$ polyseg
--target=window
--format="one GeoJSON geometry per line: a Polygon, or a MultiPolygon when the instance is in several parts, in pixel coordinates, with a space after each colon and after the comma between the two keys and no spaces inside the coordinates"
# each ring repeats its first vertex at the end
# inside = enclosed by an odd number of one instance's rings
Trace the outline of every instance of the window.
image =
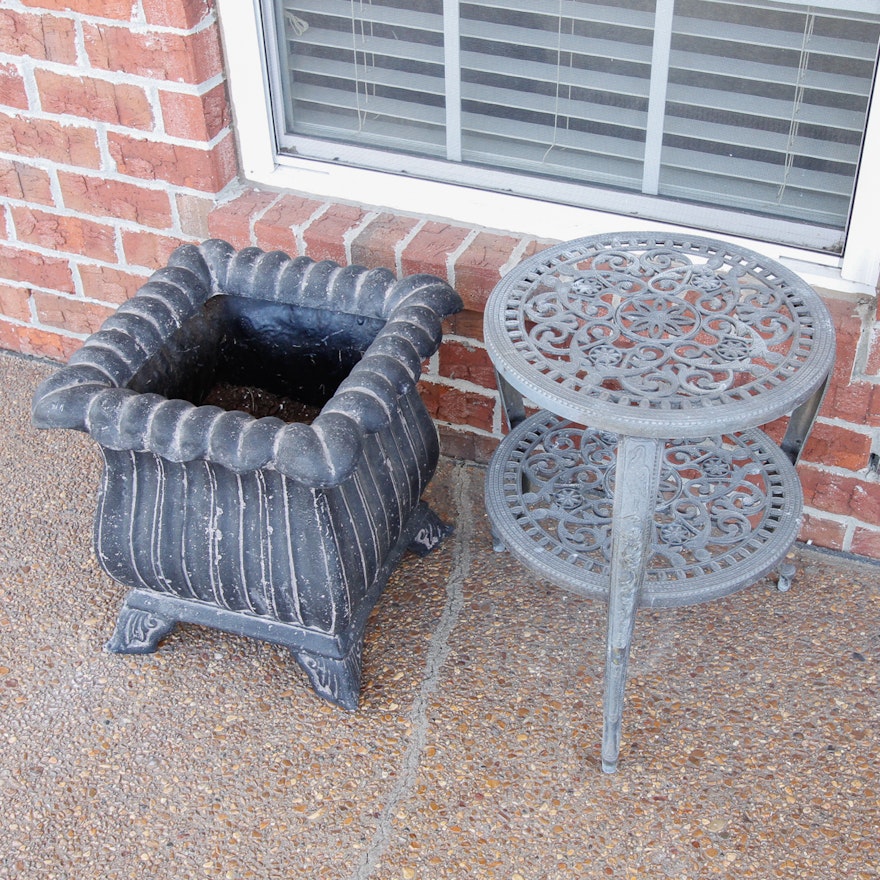
{"type": "MultiPolygon", "coordinates": [[[[274,0],[278,53],[273,67],[278,94],[277,135],[281,151],[524,194],[579,205],[606,207],[621,199],[621,190],[657,197],[650,210],[655,218],[677,220],[687,215],[687,202],[782,219],[776,235],[797,236],[808,246],[839,250],[848,221],[880,41],[880,14],[875,3],[806,4],[789,2],[710,0],[485,0],[459,3],[440,0],[274,0]]],[[[736,231],[736,219],[724,221],[726,231],[736,231]]]]}
{"type": "Polygon", "coordinates": [[[862,293],[874,290],[880,268],[873,193],[880,189],[880,111],[870,114],[880,38],[880,5],[874,0],[746,0],[249,0],[217,0],[244,172],[255,183],[502,230],[562,239],[611,229],[676,228],[737,238],[805,273],[807,264],[818,267],[812,283],[862,293]]]}

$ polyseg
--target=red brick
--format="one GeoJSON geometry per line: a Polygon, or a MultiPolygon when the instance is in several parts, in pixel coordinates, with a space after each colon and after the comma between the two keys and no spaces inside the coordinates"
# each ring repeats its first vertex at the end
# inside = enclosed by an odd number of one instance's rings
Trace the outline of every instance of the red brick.
{"type": "Polygon", "coordinates": [[[810,514],[804,514],[803,520],[798,538],[803,542],[810,542],[818,546],[834,549],[842,549],[846,528],[842,523],[810,514]]]}
{"type": "Polygon", "coordinates": [[[772,422],[761,426],[761,430],[765,432],[775,443],[780,444],[785,434],[790,420],[788,415],[776,419],[772,422]]]}
{"type": "Polygon", "coordinates": [[[481,464],[487,464],[497,447],[499,442],[497,438],[467,430],[461,430],[442,424],[438,426],[442,454],[456,460],[469,461],[481,464]]]}
{"type": "Polygon", "coordinates": [[[851,515],[869,525],[880,525],[880,483],[872,483],[861,479],[825,472],[802,463],[797,467],[804,491],[805,504],[815,509],[838,515],[851,515]]]}
{"type": "Polygon", "coordinates": [[[0,158],[0,196],[47,205],[53,204],[50,178],[47,172],[42,169],[20,162],[0,158]]]}
{"type": "Polygon", "coordinates": [[[65,216],[24,207],[12,208],[12,213],[18,238],[22,241],[51,250],[76,254],[107,261],[116,261],[115,234],[113,227],[77,217],[65,216]]]}
{"type": "Polygon", "coordinates": [[[93,129],[23,116],[8,116],[0,113],[0,152],[12,153],[22,157],[46,159],[64,165],[73,165],[96,170],[102,166],[96,133],[93,129]]]}
{"type": "Polygon", "coordinates": [[[39,254],[30,250],[17,248],[0,243],[0,277],[14,282],[72,293],[74,289],[71,269],[66,259],[39,254]]]}
{"type": "Polygon", "coordinates": [[[880,323],[875,323],[871,330],[869,349],[865,370],[865,374],[872,377],[880,377],[880,323]]]}
{"type": "Polygon", "coordinates": [[[165,131],[172,137],[194,140],[210,141],[231,124],[231,112],[226,91],[225,83],[221,83],[203,95],[196,95],[160,90],[159,97],[165,131]]]}
{"type": "Polygon", "coordinates": [[[216,27],[211,27],[186,35],[164,32],[133,32],[125,26],[84,24],[85,50],[93,67],[127,73],[159,80],[200,84],[223,72],[222,55],[216,27]]]}
{"type": "Polygon", "coordinates": [[[439,354],[439,371],[440,375],[451,379],[468,381],[490,390],[496,389],[495,372],[491,361],[485,349],[456,341],[446,339],[441,346],[439,354]]]}
{"type": "Polygon", "coordinates": [[[351,261],[369,268],[386,267],[393,269],[396,267],[396,246],[411,233],[419,221],[414,218],[383,213],[371,221],[367,227],[359,233],[351,245],[351,261]]]}
{"type": "Polygon", "coordinates": [[[86,215],[111,217],[136,222],[152,228],[167,228],[171,223],[171,206],[168,194],[161,190],[148,189],[133,183],[102,179],[60,171],[59,178],[65,206],[86,215]]]}
{"type": "Polygon", "coordinates": [[[208,227],[212,237],[223,239],[239,249],[251,245],[251,219],[262,212],[278,198],[278,193],[248,189],[239,196],[219,206],[208,215],[208,227]]]}
{"type": "Polygon", "coordinates": [[[864,417],[865,424],[875,427],[880,427],[880,385],[874,384],[872,388],[869,405],[864,417]]]}
{"type": "Polygon", "coordinates": [[[33,297],[39,322],[75,333],[84,334],[96,332],[106,319],[115,312],[115,308],[89,302],[82,299],[64,297],[35,291],[33,297]]]}
{"type": "Polygon", "coordinates": [[[192,28],[202,21],[206,15],[213,10],[214,5],[213,0],[143,0],[144,13],[148,24],[183,29],[188,29],[192,28]]]}
{"type": "Polygon", "coordinates": [[[30,57],[36,60],[47,60],[60,63],[75,64],[77,59],[75,24],[72,20],[49,15],[21,13],[10,10],[0,9],[0,53],[30,57]]]}
{"type": "Polygon", "coordinates": [[[865,382],[849,382],[849,376],[841,378],[835,375],[821,408],[820,415],[830,418],[837,418],[858,425],[880,426],[880,386],[865,382]]]}
{"type": "Polygon", "coordinates": [[[52,359],[58,361],[65,361],[81,347],[82,341],[76,338],[30,326],[15,324],[0,320],[0,348],[52,359]]]}
{"type": "Polygon", "coordinates": [[[29,305],[30,292],[29,288],[15,287],[0,284],[0,313],[9,318],[24,322],[30,322],[31,316],[29,305]]]}
{"type": "Polygon", "coordinates": [[[880,559],[880,530],[857,527],[854,531],[850,548],[851,552],[858,555],[870,557],[876,559],[880,559]]]}
{"type": "Polygon", "coordinates": [[[472,392],[462,391],[453,387],[423,380],[419,387],[428,411],[435,419],[455,425],[467,426],[487,431],[492,430],[496,398],[472,392]]]}
{"type": "Polygon", "coordinates": [[[210,237],[208,218],[214,206],[213,198],[199,196],[188,193],[177,193],[176,198],[177,207],[182,231],[189,236],[200,239],[206,239],[210,237]]]}
{"type": "Polygon", "coordinates": [[[448,257],[462,245],[469,233],[469,229],[429,220],[419,231],[407,245],[401,257],[402,271],[406,275],[424,272],[446,278],[448,257]]]}
{"type": "Polygon", "coordinates": [[[830,313],[835,330],[836,342],[835,377],[841,380],[852,375],[855,361],[856,352],[860,342],[862,331],[862,318],[857,303],[850,299],[840,299],[828,296],[822,298],[830,313]]]}
{"type": "Polygon", "coordinates": [[[121,269],[106,266],[83,264],[79,264],[78,270],[82,283],[84,293],[86,297],[110,303],[120,304],[132,297],[147,280],[147,275],[137,275],[121,269]]]}
{"type": "Polygon", "coordinates": [[[69,11],[85,15],[126,20],[131,19],[132,9],[131,0],[20,0],[25,5],[53,11],[69,11]]]}
{"type": "Polygon", "coordinates": [[[858,471],[866,467],[871,449],[871,440],[870,436],[839,427],[816,422],[802,454],[803,460],[853,471],[858,471]]]}
{"type": "Polygon", "coordinates": [[[123,248],[127,262],[131,265],[142,266],[149,269],[157,269],[166,265],[169,257],[175,249],[186,242],[177,238],[141,231],[124,231],[123,236],[123,248]]]}
{"type": "Polygon", "coordinates": [[[515,248],[519,243],[519,239],[513,237],[484,232],[478,235],[456,261],[454,269],[454,283],[467,308],[480,310],[484,308],[489,295],[502,276],[501,270],[510,259],[515,248]]]}
{"type": "Polygon", "coordinates": [[[848,326],[859,327],[861,320],[859,314],[858,303],[848,295],[836,295],[829,293],[821,296],[823,301],[831,316],[837,332],[845,332],[848,326]]]}
{"type": "Polygon", "coordinates": [[[29,109],[29,103],[22,75],[18,67],[13,64],[0,64],[0,101],[3,105],[20,109],[29,109]]]}
{"type": "Polygon", "coordinates": [[[254,223],[254,233],[257,245],[265,250],[280,250],[292,255],[298,255],[299,245],[293,229],[304,227],[324,203],[313,199],[291,195],[284,195],[262,213],[254,223]]]}
{"type": "Polygon", "coordinates": [[[483,313],[466,309],[446,319],[444,323],[444,334],[462,336],[479,342],[483,341],[483,313]]]}
{"type": "Polygon", "coordinates": [[[111,132],[108,136],[109,150],[121,174],[148,180],[161,180],[176,185],[209,192],[218,192],[237,175],[237,162],[233,137],[231,133],[212,149],[202,149],[157,141],[133,138],[126,135],[111,132]]]}
{"type": "MultiPolygon", "coordinates": [[[[455,261],[454,272],[455,287],[464,302],[465,311],[460,313],[460,320],[466,320],[468,315],[479,315],[480,327],[473,339],[483,339],[482,316],[489,296],[502,276],[502,271],[509,261],[515,249],[520,243],[520,239],[484,231],[478,235],[459,258],[455,261]]],[[[556,243],[547,239],[534,239],[521,250],[520,262],[556,243]]]]}
{"type": "Polygon", "coordinates": [[[836,346],[835,359],[832,371],[832,381],[842,384],[849,381],[855,372],[857,352],[860,336],[850,333],[836,332],[836,346]]]}
{"type": "Polygon", "coordinates": [[[342,265],[347,262],[345,243],[345,236],[362,222],[367,213],[357,206],[333,204],[330,209],[308,225],[303,233],[307,255],[316,260],[333,260],[342,265]]]}
{"type": "Polygon", "coordinates": [[[104,122],[149,131],[153,126],[152,110],[145,91],[141,87],[128,84],[116,84],[92,77],[63,75],[47,70],[34,71],[42,108],[46,112],[104,122]]]}

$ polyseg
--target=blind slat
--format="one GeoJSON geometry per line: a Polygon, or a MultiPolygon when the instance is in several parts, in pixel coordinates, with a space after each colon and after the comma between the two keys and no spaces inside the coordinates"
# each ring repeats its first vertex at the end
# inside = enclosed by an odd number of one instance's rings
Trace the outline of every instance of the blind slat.
{"type": "MultiPolygon", "coordinates": [[[[710,40],[739,45],[740,54],[746,58],[756,46],[799,53],[804,45],[804,23],[805,13],[798,13],[798,29],[786,30],[725,22],[713,22],[702,19],[694,19],[682,16],[676,20],[676,35],[680,38],[692,38],[696,41],[710,40]]],[[[808,49],[813,56],[825,55],[840,60],[848,59],[871,63],[873,59],[870,45],[858,40],[835,38],[814,34],[809,38],[808,49]]]]}
{"type": "Polygon", "coordinates": [[[317,86],[303,86],[296,101],[303,105],[310,104],[317,107],[332,108],[353,111],[359,110],[372,117],[379,116],[442,126],[444,122],[444,107],[430,106],[415,100],[406,102],[353,91],[349,92],[317,86]]]}
{"type": "Polygon", "coordinates": [[[565,0],[560,4],[554,2],[551,8],[548,3],[543,10],[537,10],[535,0],[482,0],[478,3],[469,3],[464,0],[462,7],[465,13],[473,15],[473,9],[487,10],[492,9],[496,14],[496,20],[504,13],[522,13],[531,15],[556,16],[558,9],[564,20],[573,20],[598,25],[623,26],[651,31],[654,24],[653,12],[647,9],[638,9],[636,4],[625,2],[619,5],[595,3],[584,3],[577,0],[565,0]]]}
{"type": "MultiPolygon", "coordinates": [[[[791,87],[796,81],[796,69],[733,58],[724,58],[722,65],[719,58],[697,53],[673,50],[671,61],[672,69],[699,75],[722,75],[758,85],[763,84],[791,87]]],[[[871,81],[863,77],[806,70],[802,83],[806,87],[817,91],[869,97],[871,90],[871,81]]]]}
{"type": "Polygon", "coordinates": [[[481,51],[489,54],[505,56],[511,53],[513,47],[526,48],[555,54],[560,47],[563,52],[587,58],[620,61],[649,65],[651,56],[651,42],[644,43],[626,42],[610,38],[606,39],[562,32],[561,36],[557,30],[536,32],[523,27],[509,26],[492,22],[470,21],[462,20],[462,45],[469,51],[481,51]]]}
{"type": "Polygon", "coordinates": [[[560,147],[595,156],[608,155],[641,160],[643,155],[643,140],[639,138],[624,138],[559,129],[554,133],[545,126],[538,126],[528,123],[517,123],[502,119],[491,119],[481,115],[463,113],[463,127],[468,133],[493,135],[499,140],[503,139],[512,143],[527,142],[538,144],[543,152],[555,145],[560,147]]]}
{"type": "MultiPolygon", "coordinates": [[[[540,115],[575,122],[615,125],[644,131],[646,124],[646,111],[632,108],[566,99],[555,100],[551,97],[520,92],[510,89],[489,88],[484,86],[473,93],[466,88],[464,95],[465,102],[472,108],[480,104],[487,115],[497,116],[501,112],[513,120],[540,115]]],[[[548,123],[554,125],[552,118],[548,123]]]]}
{"type": "MultiPolygon", "coordinates": [[[[434,14],[424,9],[418,10],[409,5],[396,4],[352,2],[348,0],[293,0],[284,4],[284,14],[297,18],[300,23],[308,28],[315,19],[334,19],[339,22],[338,30],[351,33],[353,25],[360,23],[372,23],[406,27],[412,29],[438,34],[443,34],[442,16],[439,10],[434,14]]],[[[309,34],[307,29],[303,35],[309,34]]]]}
{"type": "Polygon", "coordinates": [[[512,59],[501,56],[492,56],[469,51],[462,53],[462,66],[465,77],[477,85],[489,79],[509,80],[513,91],[521,90],[521,83],[534,83],[536,89],[542,84],[595,90],[610,95],[618,95],[638,99],[647,99],[649,77],[628,76],[566,65],[560,68],[523,59],[512,59]]]}
{"type": "Polygon", "coordinates": [[[542,167],[547,175],[555,177],[566,177],[578,181],[600,182],[606,185],[634,190],[639,189],[641,180],[642,156],[638,155],[632,158],[604,151],[592,153],[585,149],[586,145],[581,142],[579,150],[569,150],[559,147],[548,153],[544,146],[528,140],[505,140],[498,137],[491,131],[477,133],[469,142],[468,149],[462,154],[473,163],[494,167],[494,159],[500,148],[509,151],[511,164],[517,170],[528,170],[538,166],[542,167]]]}
{"type": "Polygon", "coordinates": [[[793,167],[787,177],[783,166],[741,158],[719,155],[707,152],[699,152],[677,148],[666,148],[664,152],[664,167],[677,168],[682,171],[707,172],[727,178],[729,188],[736,189],[735,181],[751,181],[796,187],[800,189],[833,194],[843,194],[849,191],[851,178],[793,167]]]}
{"type": "MultiPolygon", "coordinates": [[[[792,101],[774,97],[767,97],[673,83],[668,86],[667,96],[670,114],[674,114],[677,107],[708,113],[726,113],[736,116],[749,116],[754,120],[753,129],[757,129],[773,121],[791,119],[792,101]]],[[[864,112],[813,104],[802,104],[798,112],[798,119],[804,124],[822,126],[830,131],[835,129],[844,132],[861,133],[864,122],[864,112]]]]}
{"type": "Polygon", "coordinates": [[[678,119],[668,116],[664,127],[665,135],[695,141],[711,142],[717,148],[738,148],[775,153],[782,162],[787,154],[806,159],[814,159],[850,165],[852,169],[856,168],[859,152],[859,143],[849,144],[804,137],[791,137],[790,132],[778,132],[743,129],[739,127],[706,121],[696,122],[691,119],[678,119]]]}
{"type": "MultiPolygon", "coordinates": [[[[365,39],[360,34],[354,35],[350,33],[329,30],[324,28],[307,31],[310,36],[307,45],[310,52],[331,52],[335,50],[339,55],[347,54],[352,61],[356,55],[365,54],[379,58],[400,59],[410,59],[443,66],[443,51],[441,45],[418,44],[418,54],[413,45],[401,41],[374,36],[365,39]]],[[[305,45],[305,40],[301,39],[293,42],[291,51],[294,53],[305,45]]]]}
{"type": "Polygon", "coordinates": [[[359,65],[355,74],[353,61],[345,62],[313,56],[300,58],[295,70],[299,78],[309,77],[314,81],[337,81],[349,84],[349,88],[354,89],[355,85],[403,89],[412,92],[414,101],[426,95],[442,99],[444,95],[443,77],[407,71],[403,72],[380,67],[359,65]]]}
{"type": "Polygon", "coordinates": [[[404,137],[410,145],[417,145],[427,156],[442,157],[445,149],[445,139],[442,125],[423,125],[395,117],[383,117],[378,125],[373,125],[369,119],[362,126],[357,118],[351,115],[341,116],[333,112],[332,108],[315,104],[307,122],[303,124],[303,132],[311,136],[326,139],[338,138],[341,132],[347,133],[361,145],[384,147],[389,148],[395,146],[404,137]]]}
{"type": "Polygon", "coordinates": [[[692,201],[703,201],[707,193],[724,199],[725,204],[742,209],[789,217],[794,207],[809,211],[814,221],[833,225],[833,218],[848,206],[849,194],[828,193],[812,189],[802,190],[795,187],[786,187],[780,199],[780,187],[778,183],[753,180],[742,180],[735,189],[731,189],[731,178],[725,175],[717,175],[709,172],[696,175],[674,166],[664,170],[663,189],[671,195],[692,201]]]}

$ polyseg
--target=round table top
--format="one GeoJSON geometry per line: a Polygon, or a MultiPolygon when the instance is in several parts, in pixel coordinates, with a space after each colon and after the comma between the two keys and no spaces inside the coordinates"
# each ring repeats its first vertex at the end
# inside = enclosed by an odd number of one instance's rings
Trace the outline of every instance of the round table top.
{"type": "Polygon", "coordinates": [[[805,282],[777,262],[749,250],[708,238],[657,233],[612,233],[569,241],[538,253],[509,272],[495,288],[485,309],[484,332],[487,348],[498,372],[518,391],[539,406],[580,424],[636,436],[661,438],[701,436],[761,425],[791,411],[822,385],[834,362],[835,340],[830,315],[818,295],[805,282]]]}

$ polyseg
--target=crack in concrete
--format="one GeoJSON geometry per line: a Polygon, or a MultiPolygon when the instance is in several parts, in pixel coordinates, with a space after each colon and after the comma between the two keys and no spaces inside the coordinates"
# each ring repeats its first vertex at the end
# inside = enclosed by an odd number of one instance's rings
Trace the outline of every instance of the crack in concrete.
{"type": "Polygon", "coordinates": [[[392,790],[379,820],[378,827],[352,880],[368,880],[377,866],[392,840],[394,819],[400,805],[407,800],[414,788],[429,727],[428,709],[431,697],[438,687],[440,676],[450,652],[449,638],[457,623],[464,603],[463,586],[470,573],[474,524],[473,512],[469,503],[470,473],[464,465],[455,464],[453,474],[456,520],[452,566],[446,585],[447,601],[433,636],[426,660],[424,678],[409,715],[412,734],[402,761],[399,777],[392,790]]]}

